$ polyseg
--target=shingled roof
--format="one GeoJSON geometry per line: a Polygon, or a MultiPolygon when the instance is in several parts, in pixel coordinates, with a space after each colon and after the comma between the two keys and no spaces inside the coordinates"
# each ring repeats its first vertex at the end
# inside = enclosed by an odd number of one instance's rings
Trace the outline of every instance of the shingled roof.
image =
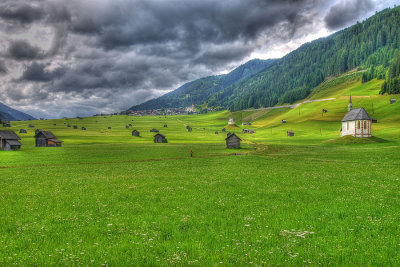
{"type": "Polygon", "coordinates": [[[346,114],[342,120],[342,122],[358,120],[371,120],[371,119],[368,114],[365,110],[365,109],[361,107],[361,108],[354,109],[350,111],[346,114]]]}
{"type": "Polygon", "coordinates": [[[57,138],[52,132],[48,131],[39,131],[37,134],[37,135],[41,133],[43,133],[44,136],[48,139],[57,139],[57,138]]]}
{"type": "Polygon", "coordinates": [[[2,139],[17,140],[21,140],[21,139],[16,133],[12,131],[8,131],[0,130],[0,136],[2,139]]]}

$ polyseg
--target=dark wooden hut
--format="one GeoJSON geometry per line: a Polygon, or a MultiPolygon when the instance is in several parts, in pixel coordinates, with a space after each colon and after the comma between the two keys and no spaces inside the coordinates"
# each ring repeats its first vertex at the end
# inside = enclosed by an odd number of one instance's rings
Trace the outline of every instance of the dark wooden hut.
{"type": "Polygon", "coordinates": [[[12,131],[8,131],[0,130],[0,150],[6,150],[10,151],[15,150],[19,150],[22,144],[19,142],[20,138],[16,133],[12,131]]]}
{"type": "Polygon", "coordinates": [[[168,127],[165,123],[164,127],[167,128],[168,127]]]}
{"type": "Polygon", "coordinates": [[[112,127],[108,127],[108,129],[112,129],[112,127]]]}
{"type": "Polygon", "coordinates": [[[72,126],[68,124],[67,127],[71,127],[72,126]]]}
{"type": "Polygon", "coordinates": [[[150,132],[160,132],[156,129],[154,127],[151,131],[150,129],[150,132]]]}
{"type": "Polygon", "coordinates": [[[78,129],[77,125],[75,125],[74,124],[73,129],[78,129]]]}
{"type": "Polygon", "coordinates": [[[377,123],[378,121],[379,120],[375,118],[371,118],[372,123],[377,123]]]}
{"type": "Polygon", "coordinates": [[[40,129],[36,129],[35,131],[35,135],[39,133],[41,130],[40,129]]]}
{"type": "Polygon", "coordinates": [[[239,148],[240,146],[240,142],[241,140],[236,134],[232,133],[230,134],[228,134],[228,135],[225,140],[226,140],[226,144],[227,148],[239,148]]]}
{"type": "Polygon", "coordinates": [[[53,124],[53,126],[56,126],[56,124],[53,124]]]}
{"type": "Polygon", "coordinates": [[[132,132],[132,136],[140,136],[140,132],[137,130],[133,130],[132,132]]]}
{"type": "Polygon", "coordinates": [[[287,136],[290,136],[288,137],[294,136],[294,131],[287,131],[287,136]]]}
{"type": "Polygon", "coordinates": [[[63,141],[58,140],[56,136],[51,132],[47,131],[39,131],[39,132],[35,134],[36,143],[35,141],[36,147],[61,147],[63,141]]]}
{"type": "Polygon", "coordinates": [[[130,127],[132,127],[132,124],[129,124],[130,127]]]}
{"type": "Polygon", "coordinates": [[[27,127],[32,128],[36,127],[35,126],[31,124],[27,127]]]}
{"type": "Polygon", "coordinates": [[[20,129],[19,133],[27,133],[27,130],[25,129],[20,129]]]}
{"type": "Polygon", "coordinates": [[[4,122],[3,123],[3,127],[11,127],[10,123],[4,122]]]}
{"type": "Polygon", "coordinates": [[[244,133],[248,133],[248,129],[243,129],[242,132],[244,133]]]}
{"type": "Polygon", "coordinates": [[[167,140],[165,136],[159,133],[157,133],[154,137],[154,143],[167,143],[167,140]]]}
{"type": "Polygon", "coordinates": [[[286,120],[282,120],[282,123],[286,123],[286,120]]]}
{"type": "Polygon", "coordinates": [[[86,127],[83,127],[80,129],[85,130],[86,130],[86,127]]]}
{"type": "Polygon", "coordinates": [[[126,128],[129,129],[129,125],[126,125],[126,128]]]}

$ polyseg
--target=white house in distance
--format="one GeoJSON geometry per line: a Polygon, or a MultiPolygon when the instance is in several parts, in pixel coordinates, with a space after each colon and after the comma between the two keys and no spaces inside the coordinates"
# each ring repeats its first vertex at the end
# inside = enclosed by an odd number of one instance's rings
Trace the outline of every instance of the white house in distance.
{"type": "Polygon", "coordinates": [[[234,125],[235,123],[234,119],[231,117],[230,118],[228,122],[228,125],[234,125]]]}
{"type": "Polygon", "coordinates": [[[352,107],[351,95],[348,107],[348,112],[342,120],[342,125],[341,136],[351,135],[355,137],[372,137],[371,130],[371,125],[372,121],[368,114],[363,107],[354,109],[352,107]]]}

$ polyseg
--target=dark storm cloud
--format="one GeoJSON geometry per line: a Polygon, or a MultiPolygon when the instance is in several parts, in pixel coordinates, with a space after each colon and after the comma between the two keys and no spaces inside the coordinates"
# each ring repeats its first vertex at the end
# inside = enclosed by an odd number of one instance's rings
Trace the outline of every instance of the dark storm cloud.
{"type": "Polygon", "coordinates": [[[0,17],[7,20],[17,21],[23,24],[30,23],[39,20],[44,16],[44,12],[43,7],[38,6],[34,6],[30,4],[19,1],[7,1],[0,4],[0,17]]]}
{"type": "Polygon", "coordinates": [[[296,38],[301,38],[324,27],[324,15],[329,6],[333,5],[325,19],[327,25],[332,29],[346,24],[371,8],[371,0],[359,1],[332,0],[325,1],[317,0],[135,0],[3,0],[0,4],[0,52],[0,88],[0,97],[6,98],[26,111],[30,109],[42,118],[45,111],[58,116],[89,115],[96,112],[113,112],[122,110],[176,88],[184,83],[204,76],[213,75],[240,65],[254,53],[296,38]]]}
{"type": "Polygon", "coordinates": [[[50,81],[60,77],[64,74],[65,70],[65,69],[61,68],[51,71],[45,70],[46,66],[47,65],[34,62],[31,65],[27,66],[25,70],[24,70],[20,79],[18,80],[23,81],[44,82],[50,81]]]}
{"type": "Polygon", "coordinates": [[[8,50],[8,56],[16,60],[28,60],[39,59],[44,57],[44,51],[37,47],[32,45],[25,40],[16,40],[14,41],[10,41],[9,47],[8,50]]]}
{"type": "Polygon", "coordinates": [[[337,4],[330,8],[329,12],[325,18],[325,20],[327,27],[334,30],[348,25],[349,23],[353,23],[363,15],[371,11],[374,7],[374,3],[370,0],[341,0],[337,4]]]}
{"type": "Polygon", "coordinates": [[[2,62],[0,59],[0,75],[4,75],[7,74],[7,69],[3,60],[2,62]]]}

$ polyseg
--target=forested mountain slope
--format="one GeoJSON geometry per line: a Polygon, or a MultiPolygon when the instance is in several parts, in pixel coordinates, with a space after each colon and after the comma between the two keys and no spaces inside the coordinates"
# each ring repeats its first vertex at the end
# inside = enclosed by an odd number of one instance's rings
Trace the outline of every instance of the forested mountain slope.
{"type": "MultiPolygon", "coordinates": [[[[307,97],[314,88],[331,76],[337,76],[352,69],[359,67],[367,69],[362,79],[366,82],[374,78],[386,79],[389,66],[393,64],[396,52],[400,47],[400,7],[390,9],[386,9],[378,13],[361,23],[356,24],[332,35],[303,45],[299,48],[280,59],[273,61],[271,65],[257,73],[243,77],[231,83],[225,83],[222,87],[219,76],[205,78],[186,84],[180,88],[166,95],[132,108],[133,109],[145,109],[182,106],[194,103],[199,104],[205,102],[210,106],[227,108],[233,111],[249,108],[265,107],[285,103],[290,103],[307,97]],[[185,94],[190,94],[191,97],[185,100],[185,94]]],[[[396,76],[396,70],[391,73],[396,76]]],[[[392,77],[390,81],[396,80],[392,77]]]]}
{"type": "Polygon", "coordinates": [[[214,94],[228,87],[236,84],[241,81],[246,79],[267,68],[273,64],[274,60],[262,60],[256,59],[248,62],[237,68],[231,72],[225,75],[212,76],[199,79],[185,84],[179,88],[158,98],[146,102],[131,108],[133,110],[143,110],[164,108],[173,107],[184,107],[193,104],[201,104],[214,94]]]}

